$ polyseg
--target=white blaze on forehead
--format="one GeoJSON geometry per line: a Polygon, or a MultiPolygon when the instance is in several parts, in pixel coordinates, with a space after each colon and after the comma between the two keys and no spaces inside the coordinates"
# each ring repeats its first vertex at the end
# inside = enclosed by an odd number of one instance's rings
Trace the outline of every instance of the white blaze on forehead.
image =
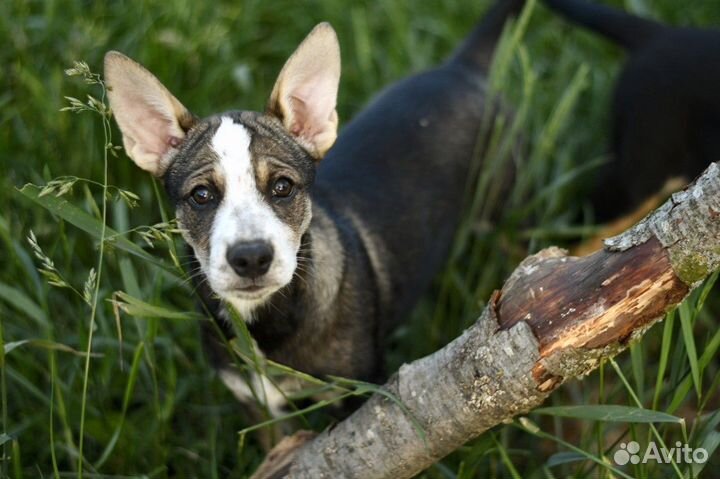
{"type": "Polygon", "coordinates": [[[223,206],[233,205],[238,206],[244,202],[249,202],[258,199],[259,194],[256,185],[250,150],[251,137],[245,126],[233,122],[231,118],[223,117],[220,125],[211,141],[211,146],[219,156],[224,184],[224,191],[223,206]]]}
{"type": "Polygon", "coordinates": [[[231,118],[223,117],[221,123],[211,141],[211,145],[222,160],[231,160],[222,162],[223,168],[236,166],[240,166],[252,170],[249,148],[251,139],[250,135],[245,126],[235,123],[231,118]]]}
{"type": "Polygon", "coordinates": [[[267,241],[273,246],[274,258],[268,273],[261,280],[263,284],[279,288],[290,282],[296,265],[296,255],[298,247],[291,228],[280,220],[264,198],[256,183],[253,162],[250,150],[251,135],[245,126],[235,123],[231,118],[223,117],[221,123],[212,139],[211,144],[219,159],[220,174],[224,183],[223,197],[216,213],[210,235],[210,254],[207,275],[211,286],[218,294],[231,302],[245,317],[265,299],[243,299],[233,292],[240,279],[226,261],[226,252],[229,247],[240,241],[267,241]]]}

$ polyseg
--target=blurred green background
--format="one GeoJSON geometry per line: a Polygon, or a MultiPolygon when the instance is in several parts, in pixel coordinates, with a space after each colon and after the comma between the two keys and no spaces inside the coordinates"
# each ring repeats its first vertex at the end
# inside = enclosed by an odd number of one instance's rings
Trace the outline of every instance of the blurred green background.
{"type": "MultiPolygon", "coordinates": [[[[0,3],[0,241],[0,319],[2,416],[0,477],[77,477],[82,408],[86,408],[82,430],[85,477],[247,477],[264,455],[255,435],[237,436],[248,425],[237,403],[218,381],[201,352],[197,323],[181,313],[195,310],[190,287],[171,266],[186,259],[178,242],[141,227],[166,220],[157,184],[120,153],[108,161],[108,183],[139,195],[139,206],[132,208],[111,189],[106,224],[171,267],[166,269],[124,251],[116,242],[106,243],[95,302],[89,274],[98,267],[99,242],[91,230],[102,216],[105,138],[100,115],[62,111],[71,96],[85,101],[88,94],[101,99],[102,89],[63,72],[80,59],[98,73],[106,50],[120,50],[145,65],[198,116],[230,109],[262,109],[282,63],[316,22],[330,21],[338,33],[344,56],[339,104],[340,122],[349,120],[383,85],[441,61],[472,27],[489,5],[489,0],[361,1],[345,2],[337,0],[137,1],[5,0],[0,3]],[[25,183],[44,185],[56,177],[86,178],[100,184],[79,180],[59,198],[50,193],[44,200],[56,205],[62,200],[92,220],[84,230],[18,192],[25,183]],[[162,309],[117,315],[110,300],[117,290],[162,309]],[[86,352],[93,304],[97,306],[89,368],[86,375],[86,352]],[[50,285],[42,270],[53,270],[64,287],[50,285]],[[32,230],[41,254],[26,240],[32,230]],[[92,301],[82,299],[86,288],[92,301]]],[[[440,348],[472,322],[491,293],[526,254],[548,244],[568,244],[592,233],[592,214],[585,200],[588,164],[602,160],[607,151],[608,98],[624,53],[603,40],[564,23],[537,4],[521,43],[509,53],[507,75],[502,78],[501,92],[508,103],[522,113],[520,123],[531,152],[518,178],[519,189],[494,224],[474,218],[448,267],[407,323],[396,332],[388,359],[392,367],[440,348]]],[[[568,384],[551,399],[552,405],[619,404],[650,407],[687,419],[687,429],[673,423],[658,428],[663,438],[716,447],[720,440],[718,308],[713,303],[702,309],[700,293],[617,360],[620,372],[608,366],[584,381],[568,384]]],[[[494,428],[423,474],[431,478],[540,477],[618,477],[587,458],[610,457],[619,440],[651,437],[647,426],[532,415],[546,435],[539,439],[516,424],[494,428]],[[579,449],[569,450],[559,439],[579,449]]],[[[679,25],[720,26],[720,3],[716,0],[630,0],[613,2],[616,6],[679,25]]],[[[631,477],[679,477],[692,472],[659,465],[624,468],[631,477]]],[[[329,421],[321,411],[307,418],[316,427],[329,421]]],[[[701,477],[714,477],[712,464],[701,477]]],[[[113,123],[113,142],[121,144],[113,123]]]]}

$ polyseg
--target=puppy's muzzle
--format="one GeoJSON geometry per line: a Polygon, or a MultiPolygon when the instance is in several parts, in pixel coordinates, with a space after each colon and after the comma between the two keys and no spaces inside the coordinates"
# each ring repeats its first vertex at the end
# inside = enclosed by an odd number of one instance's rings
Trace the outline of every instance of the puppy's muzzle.
{"type": "Polygon", "coordinates": [[[226,258],[229,264],[240,277],[251,279],[255,279],[267,273],[273,261],[274,253],[272,245],[265,241],[258,240],[254,241],[245,241],[236,243],[227,249],[226,258]]]}

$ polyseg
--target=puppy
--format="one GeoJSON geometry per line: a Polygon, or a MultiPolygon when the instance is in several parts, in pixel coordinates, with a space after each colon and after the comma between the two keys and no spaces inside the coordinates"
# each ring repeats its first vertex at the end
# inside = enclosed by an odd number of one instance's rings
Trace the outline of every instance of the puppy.
{"type": "MultiPolygon", "coordinates": [[[[335,375],[373,381],[382,379],[382,342],[390,328],[406,317],[444,263],[459,219],[485,105],[485,77],[496,42],[507,17],[521,9],[523,1],[500,0],[454,55],[440,66],[392,85],[353,120],[335,142],[338,119],[335,109],[340,73],[340,53],[336,35],[328,24],[319,24],[300,45],[281,70],[264,113],[234,110],[199,120],[147,70],[117,51],[105,56],[105,76],[109,89],[108,95],[128,156],[140,167],[161,179],[202,273],[198,291],[225,335],[232,336],[226,307],[238,310],[261,351],[270,359],[316,376],[335,375]]],[[[241,398],[249,394],[228,365],[223,351],[212,352],[224,379],[241,398]]],[[[257,378],[253,381],[272,390],[267,400],[273,406],[282,402],[282,393],[257,378]]]]}
{"type": "Polygon", "coordinates": [[[687,181],[697,176],[720,153],[720,35],[720,31],[672,27],[611,8],[578,0],[543,0],[545,4],[571,20],[604,36],[627,50],[629,57],[615,85],[612,116],[613,141],[612,146],[613,157],[600,176],[593,200],[599,222],[604,222],[630,211],[660,189],[673,177],[684,177],[687,181]]]}

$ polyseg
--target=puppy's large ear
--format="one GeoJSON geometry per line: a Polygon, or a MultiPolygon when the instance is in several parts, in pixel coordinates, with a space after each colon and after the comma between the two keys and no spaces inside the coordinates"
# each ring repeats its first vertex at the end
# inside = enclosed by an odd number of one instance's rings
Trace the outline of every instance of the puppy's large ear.
{"type": "Polygon", "coordinates": [[[286,128],[315,158],[320,159],[333,144],[337,135],[338,117],[335,109],[341,68],[339,44],[335,32],[328,23],[321,23],[313,29],[285,64],[274,86],[268,106],[268,112],[281,120],[286,128]]]}
{"type": "Polygon", "coordinates": [[[141,168],[159,177],[163,175],[172,157],[176,152],[186,133],[195,121],[194,116],[146,69],[121,53],[111,51],[106,54],[104,64],[105,80],[109,88],[108,93],[109,102],[123,137],[124,147],[129,157],[141,168]]]}

